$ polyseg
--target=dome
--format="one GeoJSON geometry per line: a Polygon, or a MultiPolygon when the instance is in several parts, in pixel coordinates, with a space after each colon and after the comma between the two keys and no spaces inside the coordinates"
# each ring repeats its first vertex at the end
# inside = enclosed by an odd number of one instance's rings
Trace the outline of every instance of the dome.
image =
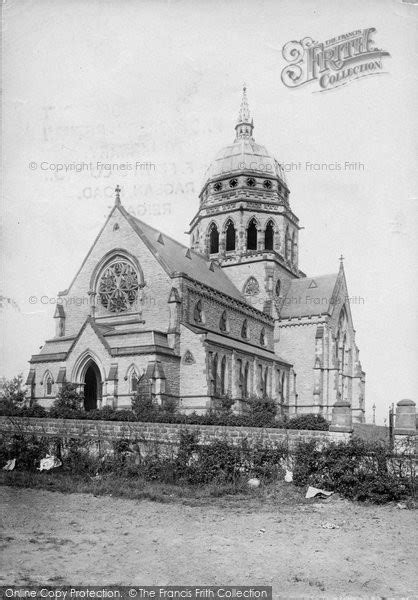
{"type": "Polygon", "coordinates": [[[268,176],[279,179],[286,184],[286,181],[283,168],[277,160],[271,155],[265,147],[256,143],[252,135],[254,127],[253,121],[250,116],[246,93],[246,88],[244,84],[242,100],[237,123],[235,127],[236,135],[234,142],[220,150],[205,173],[205,184],[210,180],[216,179],[230,175],[236,175],[240,173],[250,173],[261,176],[268,176]]]}
{"type": "Polygon", "coordinates": [[[205,182],[219,177],[223,177],[229,174],[236,174],[240,172],[250,172],[264,176],[270,176],[281,179],[285,183],[284,171],[281,166],[265,147],[256,143],[252,137],[239,137],[234,143],[225,147],[220,150],[205,173],[205,182]]]}

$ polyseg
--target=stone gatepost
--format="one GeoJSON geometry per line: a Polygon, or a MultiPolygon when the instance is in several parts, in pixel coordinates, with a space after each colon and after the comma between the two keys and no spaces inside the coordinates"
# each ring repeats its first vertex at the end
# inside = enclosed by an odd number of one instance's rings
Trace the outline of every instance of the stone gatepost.
{"type": "Polygon", "coordinates": [[[334,404],[332,411],[332,418],[330,427],[330,431],[339,432],[351,433],[353,430],[351,405],[347,402],[339,401],[334,404]]]}
{"type": "Polygon", "coordinates": [[[395,424],[394,431],[394,444],[395,450],[417,454],[417,447],[416,447],[418,439],[416,435],[416,403],[409,399],[405,399],[398,402],[396,406],[395,424]]]}
{"type": "Polygon", "coordinates": [[[416,403],[409,399],[405,399],[398,402],[396,406],[395,428],[394,435],[414,435],[416,432],[416,403]]]}

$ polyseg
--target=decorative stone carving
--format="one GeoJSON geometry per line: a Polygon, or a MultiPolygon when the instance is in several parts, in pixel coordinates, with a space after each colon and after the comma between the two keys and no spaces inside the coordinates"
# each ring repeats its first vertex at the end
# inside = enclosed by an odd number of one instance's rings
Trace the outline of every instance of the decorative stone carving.
{"type": "Polygon", "coordinates": [[[192,353],[188,350],[186,350],[185,354],[184,354],[182,362],[184,363],[182,364],[190,365],[195,363],[196,362],[192,353]]]}
{"type": "Polygon", "coordinates": [[[244,294],[250,296],[254,296],[258,294],[260,290],[258,282],[254,277],[250,277],[246,283],[244,287],[244,294]]]}
{"type": "Polygon", "coordinates": [[[131,264],[125,261],[119,260],[107,267],[101,277],[98,288],[98,291],[101,304],[109,311],[118,313],[127,311],[135,302],[138,297],[139,286],[137,273],[131,264]]]}

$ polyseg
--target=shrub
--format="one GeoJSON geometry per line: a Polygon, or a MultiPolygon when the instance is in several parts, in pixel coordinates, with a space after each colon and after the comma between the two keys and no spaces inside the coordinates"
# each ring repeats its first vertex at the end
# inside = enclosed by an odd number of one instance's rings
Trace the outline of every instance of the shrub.
{"type": "Polygon", "coordinates": [[[255,426],[274,426],[276,413],[277,413],[277,405],[274,400],[266,396],[260,398],[255,396],[249,399],[248,402],[249,417],[255,424],[255,426]]]}
{"type": "Polygon", "coordinates": [[[368,500],[375,503],[382,503],[390,501],[398,501],[405,498],[413,493],[414,478],[412,470],[410,477],[406,474],[408,470],[400,468],[398,474],[393,467],[393,462],[399,467],[400,463],[411,460],[411,456],[403,455],[393,456],[388,445],[378,442],[367,442],[354,438],[346,443],[330,443],[319,449],[316,441],[301,442],[296,450],[293,477],[294,483],[299,486],[312,485],[316,487],[338,492],[342,495],[353,500],[368,500]]]}
{"type": "MultiPolygon", "coordinates": [[[[247,453],[249,459],[247,464],[250,466],[249,472],[251,476],[259,478],[263,480],[271,481],[283,477],[285,471],[282,465],[283,461],[287,458],[289,453],[286,443],[273,444],[263,443],[259,440],[247,453]]],[[[246,444],[244,442],[244,449],[246,444]]]]}
{"type": "Polygon", "coordinates": [[[329,430],[329,422],[321,415],[307,414],[294,417],[288,420],[285,426],[290,429],[322,430],[329,430]]]}
{"type": "Polygon", "coordinates": [[[70,438],[63,441],[63,466],[65,470],[77,475],[90,476],[95,475],[99,470],[103,463],[102,458],[97,454],[92,454],[90,451],[91,442],[87,440],[82,440],[78,438],[70,438]]]}
{"type": "Polygon", "coordinates": [[[216,399],[215,403],[216,403],[215,407],[210,410],[209,414],[213,415],[215,418],[226,419],[232,415],[232,407],[235,402],[230,396],[226,395],[216,399]]]}
{"type": "Polygon", "coordinates": [[[33,406],[28,407],[24,407],[21,409],[21,413],[19,416],[25,417],[29,417],[44,418],[48,416],[48,414],[47,410],[43,407],[39,405],[35,404],[31,405],[33,406]]]}
{"type": "Polygon", "coordinates": [[[15,468],[27,471],[35,471],[41,459],[45,457],[49,450],[51,440],[45,437],[37,437],[33,435],[14,434],[7,438],[5,436],[1,445],[0,454],[2,466],[9,460],[15,458],[16,462],[15,468]]]}
{"type": "Polygon", "coordinates": [[[2,382],[1,400],[7,404],[11,406],[18,407],[23,407],[27,400],[23,382],[23,375],[19,374],[11,379],[3,379],[2,382]]]}
{"type": "Polygon", "coordinates": [[[132,410],[138,420],[143,420],[150,421],[158,415],[159,411],[159,407],[156,405],[154,403],[151,395],[143,392],[142,390],[138,390],[132,398],[132,410]]]}
{"type": "Polygon", "coordinates": [[[112,416],[113,417],[109,420],[120,421],[137,421],[137,417],[136,416],[132,410],[114,410],[112,416]]]}
{"type": "Polygon", "coordinates": [[[50,416],[60,418],[86,418],[83,409],[82,411],[84,398],[83,394],[77,391],[77,385],[72,383],[65,383],[62,387],[57,396],[50,411],[50,416]]]}

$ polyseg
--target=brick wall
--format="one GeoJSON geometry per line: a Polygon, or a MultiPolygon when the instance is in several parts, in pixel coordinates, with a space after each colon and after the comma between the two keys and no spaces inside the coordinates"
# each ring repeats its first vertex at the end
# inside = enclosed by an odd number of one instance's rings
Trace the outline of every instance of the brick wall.
{"type": "Polygon", "coordinates": [[[125,422],[53,419],[27,418],[13,418],[0,416],[0,432],[5,433],[16,432],[34,434],[40,436],[58,436],[66,438],[74,437],[95,440],[114,440],[126,438],[147,443],[178,444],[181,429],[200,432],[200,442],[204,444],[220,439],[236,444],[246,438],[251,444],[259,441],[273,443],[279,443],[288,440],[289,448],[293,450],[298,442],[314,439],[321,441],[347,441],[352,437],[350,433],[302,430],[287,430],[264,428],[230,427],[220,426],[125,422]]]}

